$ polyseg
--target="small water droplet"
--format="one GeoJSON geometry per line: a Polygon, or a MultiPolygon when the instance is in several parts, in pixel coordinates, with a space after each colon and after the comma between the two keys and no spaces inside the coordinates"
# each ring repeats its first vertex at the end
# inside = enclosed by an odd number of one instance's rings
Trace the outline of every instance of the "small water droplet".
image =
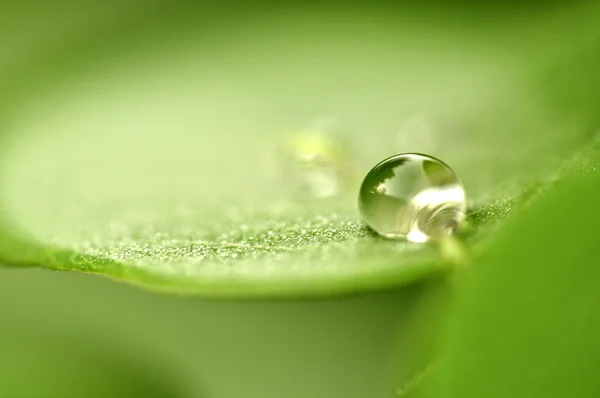
{"type": "Polygon", "coordinates": [[[327,118],[316,120],[307,127],[290,136],[282,147],[280,168],[284,178],[294,194],[305,195],[322,198],[334,196],[347,189],[351,181],[352,171],[350,149],[335,119],[327,118]]]}
{"type": "Polygon", "coordinates": [[[409,153],[394,156],[384,160],[374,167],[365,177],[360,190],[358,203],[361,215],[366,224],[381,236],[394,239],[405,239],[412,242],[424,243],[434,238],[452,234],[464,221],[466,210],[466,194],[461,182],[455,173],[443,161],[427,155],[409,153]]]}

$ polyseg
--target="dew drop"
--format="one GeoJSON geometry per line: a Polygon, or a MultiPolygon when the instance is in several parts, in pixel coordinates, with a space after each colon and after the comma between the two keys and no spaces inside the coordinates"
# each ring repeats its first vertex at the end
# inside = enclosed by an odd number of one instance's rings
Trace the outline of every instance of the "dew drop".
{"type": "Polygon", "coordinates": [[[337,195],[347,189],[352,175],[350,148],[338,126],[337,120],[330,118],[320,118],[313,121],[308,127],[289,136],[280,154],[282,162],[280,168],[283,177],[295,195],[323,198],[337,195]]]}
{"type": "Polygon", "coordinates": [[[466,195],[462,183],[450,167],[440,160],[427,155],[411,153],[392,156],[377,164],[366,176],[360,189],[358,204],[362,219],[371,228],[381,236],[393,239],[405,239],[412,242],[424,243],[436,238],[452,234],[464,221],[466,210],[466,195]]]}

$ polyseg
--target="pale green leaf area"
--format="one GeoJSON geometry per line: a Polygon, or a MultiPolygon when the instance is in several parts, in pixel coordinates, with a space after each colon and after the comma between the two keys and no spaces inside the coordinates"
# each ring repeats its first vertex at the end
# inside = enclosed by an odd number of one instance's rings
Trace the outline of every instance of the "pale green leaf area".
{"type": "Polygon", "coordinates": [[[131,353],[131,348],[101,340],[86,331],[86,338],[82,339],[70,329],[68,333],[64,327],[56,330],[46,324],[42,334],[34,334],[36,322],[27,322],[15,323],[13,318],[4,313],[2,319],[12,321],[2,329],[2,353],[0,395],[7,397],[62,397],[66,398],[87,397],[143,397],[184,397],[183,388],[172,382],[174,378],[165,368],[152,364],[142,355],[131,353]]]}
{"type": "Polygon", "coordinates": [[[241,301],[209,300],[165,294],[157,294],[85,273],[57,272],[33,268],[26,269],[0,268],[0,318],[3,326],[0,332],[0,349],[3,354],[0,360],[0,396],[66,397],[66,393],[81,388],[85,393],[70,396],[94,396],[94,388],[103,380],[107,389],[123,382],[123,393],[117,396],[143,397],[147,396],[224,398],[244,396],[272,398],[286,397],[297,398],[322,396],[359,398],[373,395],[373,382],[377,379],[398,317],[412,307],[416,284],[391,291],[315,300],[249,300],[241,301]],[[20,395],[10,392],[34,390],[39,383],[37,392],[47,388],[49,393],[20,395]],[[16,368],[19,351],[23,352],[21,365],[16,368]],[[53,373],[45,369],[47,363],[58,369],[53,373]],[[102,369],[106,361],[114,372],[102,369]],[[15,377],[4,382],[3,375],[15,377]],[[52,377],[56,377],[56,385],[51,384],[52,377]],[[29,369],[28,377],[22,376],[29,369]]]}
{"type": "MultiPolygon", "coordinates": [[[[15,55],[14,65],[35,64],[31,69],[8,68],[4,100],[10,104],[3,119],[0,164],[0,258],[10,265],[27,265],[95,273],[160,290],[219,297],[308,296],[348,293],[394,286],[440,272],[447,266],[433,247],[381,240],[360,223],[356,205],[356,186],[372,165],[395,152],[427,152],[448,162],[463,179],[473,211],[468,230],[468,251],[486,247],[496,224],[537,194],[537,188],[552,180],[588,146],[596,129],[593,106],[564,111],[558,98],[572,89],[560,81],[594,55],[595,7],[575,5],[570,8],[551,7],[534,20],[501,14],[510,24],[461,25],[443,16],[433,28],[414,10],[394,15],[376,9],[369,13],[348,8],[334,13],[278,8],[262,13],[222,14],[211,23],[180,22],[117,39],[110,36],[99,48],[67,47],[35,62],[15,55]],[[322,116],[339,119],[338,138],[347,144],[351,172],[347,189],[335,197],[320,199],[307,195],[298,178],[283,173],[281,150],[289,137],[322,116]],[[414,133],[401,128],[413,115],[425,118],[428,134],[414,133]],[[564,58],[579,60],[575,65],[558,61],[564,58]]],[[[90,25],[86,34],[109,32],[113,27],[90,25]]]]}

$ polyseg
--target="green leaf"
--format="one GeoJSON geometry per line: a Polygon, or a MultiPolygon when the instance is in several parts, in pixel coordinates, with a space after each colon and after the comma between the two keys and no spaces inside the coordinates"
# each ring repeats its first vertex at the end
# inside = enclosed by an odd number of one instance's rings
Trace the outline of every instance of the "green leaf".
{"type": "Polygon", "coordinates": [[[454,398],[487,397],[597,397],[600,393],[600,383],[595,373],[600,363],[600,346],[597,342],[600,328],[598,285],[600,270],[597,266],[597,234],[600,217],[597,206],[600,195],[600,161],[596,162],[585,174],[559,183],[534,206],[521,214],[505,228],[487,253],[480,259],[479,264],[457,280],[457,301],[447,337],[447,347],[435,392],[425,396],[454,398]]]}
{"type": "MultiPolygon", "coordinates": [[[[576,5],[565,10],[552,8],[534,24],[506,14],[510,27],[473,25],[467,28],[441,17],[438,31],[413,21],[410,13],[394,16],[377,7],[368,12],[350,7],[341,12],[316,14],[276,8],[261,15],[215,7],[213,21],[201,26],[175,18],[155,29],[146,27],[147,39],[138,31],[125,29],[93,46],[67,46],[35,61],[36,68],[11,68],[3,99],[14,106],[6,109],[0,151],[0,259],[11,265],[91,272],[159,290],[223,297],[325,295],[391,287],[441,272],[446,266],[434,248],[387,241],[375,237],[358,220],[354,187],[374,163],[395,152],[426,151],[450,163],[465,183],[477,216],[512,210],[524,189],[552,174],[589,141],[589,110],[567,121],[540,87],[560,48],[568,54],[588,51],[589,32],[596,26],[595,7],[576,5]],[[350,145],[351,172],[348,181],[349,189],[330,199],[299,198],[301,181],[294,177],[281,178],[281,147],[287,143],[281,132],[299,129],[324,110],[344,121],[340,135],[350,145]],[[409,134],[398,144],[396,126],[423,111],[431,129],[431,141],[409,134]],[[562,36],[566,29],[587,39],[575,50],[562,36]],[[475,33],[488,41],[472,40],[475,33]]],[[[478,225],[468,250],[477,250],[481,236],[490,236],[492,229],[478,225]]],[[[101,24],[89,28],[85,37],[101,37],[112,29],[101,24]]],[[[551,93],[557,96],[569,88],[559,87],[551,93]]]]}

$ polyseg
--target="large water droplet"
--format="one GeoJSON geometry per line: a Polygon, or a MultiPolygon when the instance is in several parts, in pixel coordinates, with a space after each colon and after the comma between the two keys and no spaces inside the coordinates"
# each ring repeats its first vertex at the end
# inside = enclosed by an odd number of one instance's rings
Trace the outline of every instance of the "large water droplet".
{"type": "Polygon", "coordinates": [[[360,189],[358,202],[361,215],[366,224],[379,234],[387,238],[400,239],[421,243],[454,233],[465,218],[466,206],[466,194],[461,182],[455,173],[443,162],[433,157],[421,154],[408,153],[394,156],[384,160],[373,168],[366,176],[360,189]]]}

